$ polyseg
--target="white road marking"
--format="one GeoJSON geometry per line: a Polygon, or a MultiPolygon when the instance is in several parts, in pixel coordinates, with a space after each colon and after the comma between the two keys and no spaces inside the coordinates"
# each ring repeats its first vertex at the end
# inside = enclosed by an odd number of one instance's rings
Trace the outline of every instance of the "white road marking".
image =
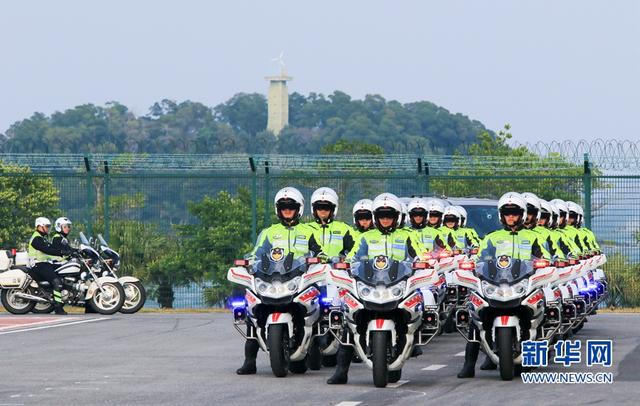
{"type": "Polygon", "coordinates": [[[465,355],[465,351],[461,351],[463,352],[456,353],[455,356],[460,357],[464,356],[465,355]]]}
{"type": "Polygon", "coordinates": [[[399,380],[399,381],[395,383],[391,383],[386,386],[389,388],[397,388],[409,382],[409,380],[399,380]]]}
{"type": "Polygon", "coordinates": [[[344,401],[334,405],[337,406],[356,406],[362,403],[363,402],[351,401],[344,401]]]}
{"type": "Polygon", "coordinates": [[[0,327],[0,330],[8,330],[22,327],[27,328],[31,327],[45,324],[46,325],[52,325],[61,322],[76,320],[79,318],[77,317],[70,317],[65,320],[64,318],[53,318],[36,322],[30,322],[25,324],[9,325],[0,327]]]}
{"type": "Polygon", "coordinates": [[[446,365],[434,364],[429,366],[421,369],[424,371],[435,371],[443,368],[447,366],[446,365]]]}
{"type": "Polygon", "coordinates": [[[94,319],[83,320],[66,323],[60,323],[49,325],[30,328],[27,328],[9,331],[0,332],[0,335],[12,334],[22,332],[32,331],[53,328],[67,326],[92,322],[108,320],[108,318],[92,318],[94,319]]]}

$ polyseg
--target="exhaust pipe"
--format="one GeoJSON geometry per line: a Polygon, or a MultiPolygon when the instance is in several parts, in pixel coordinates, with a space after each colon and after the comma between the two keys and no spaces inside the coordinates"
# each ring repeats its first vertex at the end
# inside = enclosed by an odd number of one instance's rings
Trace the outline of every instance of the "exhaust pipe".
{"type": "Polygon", "coordinates": [[[41,303],[49,303],[49,300],[45,299],[41,297],[25,293],[16,293],[15,296],[19,298],[34,301],[41,303]]]}

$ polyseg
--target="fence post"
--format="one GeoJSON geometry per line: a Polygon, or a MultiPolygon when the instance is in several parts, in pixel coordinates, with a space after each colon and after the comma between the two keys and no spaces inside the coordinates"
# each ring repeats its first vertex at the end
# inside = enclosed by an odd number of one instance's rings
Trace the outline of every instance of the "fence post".
{"type": "Polygon", "coordinates": [[[588,153],[584,153],[584,173],[583,177],[584,193],[584,220],[586,228],[591,228],[591,206],[592,182],[592,177],[591,170],[588,153]]]}
{"type": "Polygon", "coordinates": [[[424,165],[424,172],[425,178],[424,185],[425,191],[424,195],[427,196],[430,194],[430,179],[429,174],[430,176],[430,171],[429,164],[425,162],[424,165]]]}
{"type": "Polygon", "coordinates": [[[251,203],[252,214],[251,235],[252,241],[256,241],[257,237],[257,173],[254,158],[249,156],[249,161],[252,174],[252,180],[251,203]]]}
{"type": "Polygon", "coordinates": [[[87,200],[85,218],[86,223],[87,227],[87,232],[90,237],[93,233],[93,226],[92,222],[93,202],[92,179],[92,175],[91,170],[89,156],[84,156],[84,161],[86,172],[86,196],[87,200]]]}
{"type": "Polygon", "coordinates": [[[269,226],[269,209],[270,205],[268,204],[269,200],[269,162],[265,160],[265,169],[264,192],[264,222],[263,227],[265,228],[269,226]]]}
{"type": "Polygon", "coordinates": [[[104,165],[103,191],[104,207],[104,236],[107,242],[109,241],[110,235],[110,181],[108,161],[104,160],[104,165]]]}
{"type": "Polygon", "coordinates": [[[421,178],[422,170],[422,160],[419,156],[417,159],[417,167],[416,186],[416,190],[414,195],[419,197],[422,193],[422,188],[423,190],[421,178]]]}

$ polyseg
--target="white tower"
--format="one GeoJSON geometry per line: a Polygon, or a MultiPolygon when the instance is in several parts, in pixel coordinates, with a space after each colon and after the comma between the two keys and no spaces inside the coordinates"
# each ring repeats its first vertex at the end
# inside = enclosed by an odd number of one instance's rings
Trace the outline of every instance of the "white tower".
{"type": "Polygon", "coordinates": [[[273,132],[277,136],[288,124],[289,110],[287,81],[294,79],[287,75],[285,65],[283,59],[283,53],[281,52],[280,57],[271,60],[280,64],[280,76],[269,76],[264,78],[270,82],[268,93],[268,118],[267,129],[273,132]]]}

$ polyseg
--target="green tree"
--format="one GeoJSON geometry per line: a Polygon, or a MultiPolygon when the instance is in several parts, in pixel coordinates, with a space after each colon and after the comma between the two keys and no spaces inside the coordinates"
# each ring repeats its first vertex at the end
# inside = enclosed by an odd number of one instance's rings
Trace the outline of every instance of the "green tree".
{"type": "MultiPolygon", "coordinates": [[[[189,212],[198,219],[196,224],[175,226],[180,239],[172,253],[164,256],[151,266],[151,279],[168,291],[168,286],[184,284],[206,278],[214,283],[215,289],[207,292],[208,298],[220,298],[230,292],[230,285],[227,281],[226,274],[234,259],[240,258],[251,250],[251,196],[247,189],[240,188],[237,195],[233,196],[225,191],[219,192],[215,197],[205,196],[201,201],[189,204],[189,212]]],[[[161,303],[164,308],[173,306],[168,299],[161,303]]]]}
{"type": "Polygon", "coordinates": [[[35,218],[41,216],[55,219],[60,213],[58,206],[60,200],[58,191],[51,177],[33,174],[29,168],[0,162],[0,225],[0,246],[5,249],[18,248],[21,243],[26,243],[33,232],[35,218]]]}

